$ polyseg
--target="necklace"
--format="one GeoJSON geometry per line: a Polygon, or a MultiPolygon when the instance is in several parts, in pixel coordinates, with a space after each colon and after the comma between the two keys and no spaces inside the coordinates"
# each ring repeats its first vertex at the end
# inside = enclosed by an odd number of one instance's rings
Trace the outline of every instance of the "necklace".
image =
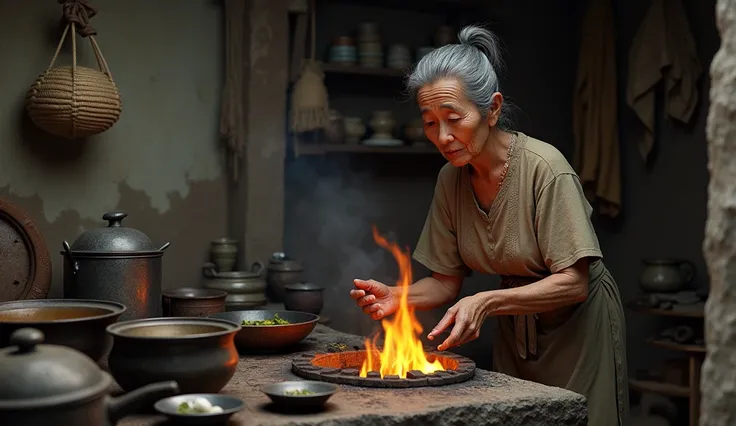
{"type": "Polygon", "coordinates": [[[500,189],[506,177],[508,170],[510,162],[511,157],[516,144],[517,136],[515,133],[512,133],[506,158],[502,171],[500,180],[498,184],[498,188],[500,189]]]}

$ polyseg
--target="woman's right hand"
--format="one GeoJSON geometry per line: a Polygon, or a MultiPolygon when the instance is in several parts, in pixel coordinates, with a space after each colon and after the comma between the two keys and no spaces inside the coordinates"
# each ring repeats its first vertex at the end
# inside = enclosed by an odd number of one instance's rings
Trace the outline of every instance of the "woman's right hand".
{"type": "Polygon", "coordinates": [[[368,280],[354,279],[355,289],[350,291],[351,298],[355,299],[358,306],[362,308],[365,313],[370,315],[375,320],[379,320],[394,313],[398,309],[399,303],[398,296],[395,295],[392,288],[380,282],[373,280],[368,280]]]}

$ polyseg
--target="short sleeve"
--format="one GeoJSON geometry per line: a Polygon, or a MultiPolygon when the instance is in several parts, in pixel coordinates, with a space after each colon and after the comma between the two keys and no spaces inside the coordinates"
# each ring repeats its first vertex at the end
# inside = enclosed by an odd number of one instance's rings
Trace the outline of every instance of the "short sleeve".
{"type": "Polygon", "coordinates": [[[435,189],[433,198],[424,226],[413,255],[414,259],[435,273],[452,276],[468,276],[472,272],[463,262],[458,249],[458,242],[452,210],[457,204],[450,201],[456,198],[449,191],[454,191],[454,187],[450,188],[444,184],[442,173],[440,173],[435,189]]]}
{"type": "Polygon", "coordinates": [[[541,190],[537,200],[535,223],[538,245],[544,261],[550,272],[554,273],[571,266],[581,259],[586,257],[601,258],[602,254],[596,234],[591,219],[592,208],[585,197],[583,189],[578,177],[572,173],[565,173],[557,176],[541,190]]]}

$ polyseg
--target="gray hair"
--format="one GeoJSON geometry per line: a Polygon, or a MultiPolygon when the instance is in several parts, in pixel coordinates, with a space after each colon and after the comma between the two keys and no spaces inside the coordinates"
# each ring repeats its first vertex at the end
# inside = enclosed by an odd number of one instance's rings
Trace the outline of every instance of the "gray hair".
{"type": "MultiPolygon", "coordinates": [[[[485,28],[471,25],[463,28],[458,35],[459,44],[450,44],[437,48],[422,58],[408,77],[407,82],[407,88],[413,96],[422,87],[443,78],[453,77],[459,80],[467,97],[479,110],[485,118],[492,105],[492,95],[496,92],[500,92],[499,78],[498,73],[504,69],[499,42],[495,34],[485,28]]],[[[498,123],[499,128],[507,129],[511,124],[507,102],[504,101],[498,123]]]]}

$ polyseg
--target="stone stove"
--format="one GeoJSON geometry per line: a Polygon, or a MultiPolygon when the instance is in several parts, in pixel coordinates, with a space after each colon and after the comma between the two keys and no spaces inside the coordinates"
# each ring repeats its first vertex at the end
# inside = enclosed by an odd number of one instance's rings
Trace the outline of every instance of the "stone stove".
{"type": "Polygon", "coordinates": [[[351,351],[328,353],[318,353],[310,352],[301,354],[292,360],[292,372],[297,375],[306,379],[358,386],[382,388],[409,388],[429,386],[441,386],[464,382],[470,380],[475,374],[476,365],[473,361],[465,357],[447,352],[426,352],[427,358],[430,362],[439,361],[445,370],[441,370],[430,374],[425,374],[420,371],[411,371],[407,373],[406,378],[401,378],[397,375],[381,377],[379,373],[374,371],[368,372],[367,377],[361,377],[359,373],[367,354],[366,350],[351,351]]]}

